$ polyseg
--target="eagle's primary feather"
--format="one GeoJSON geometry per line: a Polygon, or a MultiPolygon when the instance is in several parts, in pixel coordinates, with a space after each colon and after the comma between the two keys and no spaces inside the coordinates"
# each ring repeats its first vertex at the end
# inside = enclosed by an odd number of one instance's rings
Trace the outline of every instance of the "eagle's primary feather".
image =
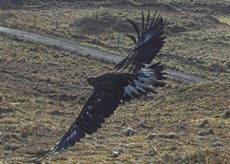
{"type": "Polygon", "coordinates": [[[148,12],[146,25],[145,23],[143,11],[142,14],[142,20],[141,31],[134,22],[130,20],[136,31],[137,35],[137,39],[131,35],[131,39],[137,44],[130,55],[118,64],[113,72],[107,73],[88,79],[88,83],[93,86],[94,90],[92,94],[86,102],[82,110],[67,131],[56,144],[56,145],[49,150],[41,153],[31,159],[35,161],[38,161],[49,155],[69,148],[82,139],[85,135],[94,133],[105,122],[105,118],[109,117],[122,102],[137,98],[149,92],[156,92],[153,87],[160,87],[164,85],[164,83],[160,81],[164,78],[162,71],[164,68],[160,63],[150,64],[164,43],[164,38],[163,34],[164,30],[164,22],[162,16],[155,16],[150,22],[150,14],[148,12]]]}
{"type": "Polygon", "coordinates": [[[115,69],[122,71],[128,67],[130,72],[134,72],[138,70],[144,66],[144,64],[150,64],[155,56],[156,56],[162,47],[164,43],[165,38],[164,33],[165,24],[164,20],[161,15],[158,15],[155,13],[150,23],[150,15],[148,10],[148,17],[147,15],[146,25],[145,22],[144,15],[142,11],[142,18],[141,29],[139,29],[137,25],[131,20],[129,20],[129,21],[136,31],[137,39],[132,35],[128,34],[126,35],[130,38],[131,38],[136,45],[135,45],[134,49],[131,50],[128,56],[115,66],[115,69]]]}

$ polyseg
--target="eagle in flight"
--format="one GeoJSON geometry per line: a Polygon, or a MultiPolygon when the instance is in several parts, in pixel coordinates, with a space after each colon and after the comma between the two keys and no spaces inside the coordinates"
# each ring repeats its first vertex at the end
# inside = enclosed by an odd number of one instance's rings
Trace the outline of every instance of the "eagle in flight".
{"type": "Polygon", "coordinates": [[[88,134],[89,135],[95,132],[105,122],[105,118],[109,117],[121,103],[126,102],[139,97],[145,95],[149,92],[157,93],[153,88],[165,86],[161,79],[164,79],[163,72],[164,67],[159,62],[152,65],[152,59],[156,56],[163,45],[165,37],[164,34],[165,22],[161,15],[155,13],[151,19],[149,10],[146,19],[142,10],[141,26],[139,27],[133,20],[128,20],[135,30],[137,36],[127,35],[135,43],[135,47],[130,52],[127,57],[117,64],[111,72],[102,74],[95,77],[91,77],[87,79],[88,84],[94,87],[93,92],[86,102],[80,113],[66,132],[56,144],[49,150],[38,154],[34,157],[32,159],[36,161],[40,161],[47,156],[67,149],[73,146],[88,134]]]}

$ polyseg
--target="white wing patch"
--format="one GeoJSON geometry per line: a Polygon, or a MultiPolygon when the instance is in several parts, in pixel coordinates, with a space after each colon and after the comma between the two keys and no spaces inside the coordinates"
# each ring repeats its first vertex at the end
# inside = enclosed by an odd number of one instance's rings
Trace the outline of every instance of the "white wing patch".
{"type": "Polygon", "coordinates": [[[131,98],[135,98],[135,97],[145,93],[148,91],[150,91],[154,92],[154,90],[149,86],[152,84],[156,81],[156,78],[154,70],[148,67],[150,65],[145,65],[145,67],[141,69],[137,72],[137,76],[135,80],[134,78],[133,81],[128,84],[128,85],[124,87],[124,96],[130,97],[131,98]]]}
{"type": "Polygon", "coordinates": [[[124,87],[124,93],[125,91],[124,96],[129,96],[133,98],[135,98],[132,93],[129,89],[128,87],[124,87]]]}

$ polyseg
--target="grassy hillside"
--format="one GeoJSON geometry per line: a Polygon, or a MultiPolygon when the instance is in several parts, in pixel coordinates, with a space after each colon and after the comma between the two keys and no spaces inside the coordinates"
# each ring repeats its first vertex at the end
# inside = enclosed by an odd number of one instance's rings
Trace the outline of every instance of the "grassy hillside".
{"type": "MultiPolygon", "coordinates": [[[[61,7],[55,6],[51,8],[30,6],[23,9],[7,10],[0,10],[0,25],[37,31],[54,35],[68,39],[81,44],[94,47],[121,55],[125,55],[132,44],[123,34],[128,33],[133,33],[125,18],[131,18],[140,23],[140,14],[142,9],[148,9],[150,4],[152,10],[158,9],[165,17],[167,26],[167,42],[158,59],[169,67],[203,76],[211,80],[209,83],[186,85],[166,80],[167,86],[159,90],[157,95],[151,94],[147,97],[121,106],[106,122],[100,130],[92,136],[88,136],[68,151],[56,155],[47,159],[47,163],[110,163],[223,163],[227,163],[230,159],[230,75],[229,71],[230,65],[229,46],[230,48],[229,12],[224,9],[229,7],[229,1],[182,1],[144,1],[129,0],[125,1],[89,1],[89,3],[82,1],[74,5],[66,4],[61,7]],[[131,132],[124,132],[128,127],[132,128],[131,132]],[[112,153],[118,151],[118,156],[112,153]]],[[[92,88],[86,84],[86,78],[111,69],[112,65],[99,62],[60,50],[54,47],[48,47],[13,37],[0,34],[0,163],[23,163],[33,153],[50,148],[64,133],[80,111],[85,101],[91,93],[92,88]]]]}
{"type": "MultiPolygon", "coordinates": [[[[57,155],[47,160],[54,163],[58,162],[62,163],[79,161],[83,163],[100,162],[98,163],[123,162],[161,162],[165,163],[169,161],[174,162],[183,163],[183,161],[217,162],[229,160],[229,132],[230,122],[229,118],[230,90],[230,82],[213,82],[202,84],[185,85],[167,81],[168,85],[159,91],[158,95],[150,95],[145,99],[122,105],[115,113],[97,133],[87,137],[69,151],[57,155]],[[129,127],[134,128],[134,134],[130,136],[126,135],[121,131],[129,127]],[[119,151],[119,157],[113,157],[112,151],[119,151]]],[[[1,133],[0,137],[1,162],[6,163],[24,162],[32,153],[49,148],[58,140],[74,119],[79,112],[86,98],[89,96],[91,89],[86,83],[85,78],[111,68],[111,66],[76,56],[60,51],[56,50],[51,47],[46,47],[14,38],[8,39],[1,35],[0,46],[1,44],[0,57],[1,67],[0,71],[1,77],[0,93],[1,113],[0,129],[1,133]]]]}
{"type": "Polygon", "coordinates": [[[229,23],[230,17],[229,11],[230,5],[230,1],[200,1],[198,2],[170,1],[150,1],[146,2],[138,1],[125,1],[122,6],[121,1],[99,1],[101,2],[90,1],[89,3],[80,1],[71,5],[67,4],[60,6],[46,7],[40,8],[28,7],[24,9],[12,10],[0,10],[0,23],[4,26],[8,26],[37,31],[65,38],[81,44],[97,48],[106,51],[121,55],[126,55],[129,49],[133,47],[132,42],[124,35],[128,33],[134,33],[134,31],[128,23],[127,18],[133,19],[137,22],[140,22],[141,10],[151,9],[153,15],[155,10],[162,14],[166,18],[167,34],[167,42],[162,51],[162,55],[158,57],[169,67],[175,69],[193,73],[203,77],[214,79],[227,78],[229,73],[230,61],[229,57],[230,45],[230,27],[229,23]]]}

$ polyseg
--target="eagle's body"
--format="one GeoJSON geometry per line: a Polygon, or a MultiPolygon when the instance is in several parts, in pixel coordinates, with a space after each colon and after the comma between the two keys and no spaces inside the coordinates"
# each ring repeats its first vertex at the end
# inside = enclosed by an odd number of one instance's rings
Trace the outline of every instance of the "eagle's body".
{"type": "Polygon", "coordinates": [[[109,92],[115,92],[113,91],[121,92],[122,94],[123,90],[122,86],[123,86],[128,84],[127,79],[129,78],[128,74],[124,73],[121,73],[113,72],[111,73],[106,73],[99,76],[89,78],[88,80],[87,78],[88,83],[96,89],[97,89],[109,92]]]}
{"type": "Polygon", "coordinates": [[[137,35],[137,39],[131,35],[127,35],[135,42],[135,48],[131,51],[127,57],[115,66],[114,70],[108,73],[106,73],[93,77],[87,79],[89,85],[93,86],[94,90],[93,92],[86,102],[82,110],[67,131],[56,144],[56,145],[49,150],[41,153],[32,160],[40,160],[49,155],[72,147],[75,143],[80,141],[87,134],[91,134],[97,130],[105,122],[105,118],[109,117],[122,102],[126,102],[144,95],[150,92],[156,93],[154,88],[164,86],[164,83],[162,82],[163,76],[162,70],[165,68],[159,63],[151,64],[153,58],[156,56],[163,45],[165,37],[163,36],[164,30],[164,22],[162,17],[154,15],[153,19],[150,21],[149,11],[146,22],[145,21],[143,11],[142,14],[142,26],[140,30],[135,23],[130,20],[130,22],[136,30],[137,35]]]}

